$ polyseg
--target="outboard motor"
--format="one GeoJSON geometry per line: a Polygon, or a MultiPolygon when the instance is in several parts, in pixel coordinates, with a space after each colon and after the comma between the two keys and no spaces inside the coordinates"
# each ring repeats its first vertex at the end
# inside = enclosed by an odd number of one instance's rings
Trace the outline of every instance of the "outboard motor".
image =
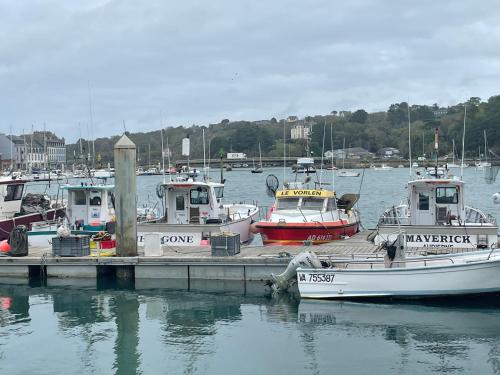
{"type": "Polygon", "coordinates": [[[289,288],[292,282],[292,281],[296,279],[296,271],[298,267],[307,268],[321,268],[322,266],[320,261],[317,257],[315,253],[311,251],[307,251],[299,254],[292,258],[292,259],[284,272],[278,275],[271,274],[272,280],[272,289],[276,291],[279,290],[285,290],[289,288]]]}
{"type": "Polygon", "coordinates": [[[383,244],[386,250],[386,253],[384,257],[384,263],[387,268],[394,268],[405,267],[404,258],[405,260],[405,252],[404,235],[400,233],[397,238],[391,243],[388,241],[383,244]]]}

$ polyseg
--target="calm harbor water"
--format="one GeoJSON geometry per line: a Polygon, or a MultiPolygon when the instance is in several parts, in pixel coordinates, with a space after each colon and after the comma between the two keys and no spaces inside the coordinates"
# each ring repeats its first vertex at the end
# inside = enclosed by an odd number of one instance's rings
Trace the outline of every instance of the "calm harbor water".
{"type": "MultiPolygon", "coordinates": [[[[500,374],[500,298],[496,297],[481,301],[462,300],[437,303],[374,303],[299,301],[295,293],[272,297],[264,285],[220,282],[191,283],[160,281],[154,284],[145,282],[137,283],[134,290],[101,283],[96,288],[95,281],[49,280],[48,286],[29,287],[24,281],[0,280],[0,374],[290,374],[413,374],[428,373],[451,374],[500,374]]],[[[334,186],[339,193],[361,191],[362,196],[359,205],[365,227],[373,227],[383,209],[402,200],[406,196],[405,183],[408,178],[408,169],[395,169],[391,171],[366,171],[363,178],[338,178],[334,186]]],[[[283,168],[275,168],[253,176],[249,170],[234,170],[225,174],[227,180],[225,194],[226,201],[255,201],[268,207],[273,200],[265,195],[265,177],[272,172],[282,181],[283,168]]],[[[467,202],[500,219],[500,207],[492,204],[491,195],[500,189],[498,183],[486,185],[480,172],[468,168],[465,172],[467,202]]],[[[140,202],[156,201],[155,185],[162,180],[161,176],[138,177],[140,202]]],[[[331,181],[331,171],[324,175],[324,181],[331,181]]],[[[212,175],[218,179],[219,173],[217,169],[212,175]]]]}

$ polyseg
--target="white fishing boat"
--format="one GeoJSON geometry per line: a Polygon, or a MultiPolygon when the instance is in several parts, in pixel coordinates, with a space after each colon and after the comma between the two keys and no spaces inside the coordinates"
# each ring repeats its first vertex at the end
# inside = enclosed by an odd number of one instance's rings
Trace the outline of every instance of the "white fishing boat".
{"type": "Polygon", "coordinates": [[[99,184],[95,185],[83,183],[79,185],[68,185],[62,186],[62,190],[67,193],[67,201],[66,216],[52,220],[41,220],[33,223],[30,231],[28,231],[28,238],[30,245],[47,246],[51,241],[53,237],[57,236],[57,231],[60,226],[64,225],[74,234],[78,234],[93,235],[108,229],[109,225],[115,221],[114,200],[114,185],[104,184],[99,184]]]}
{"type": "Polygon", "coordinates": [[[444,256],[432,256],[417,258],[386,258],[384,262],[367,260],[359,261],[343,261],[339,263],[327,264],[326,267],[308,268],[298,267],[297,272],[298,287],[301,298],[330,299],[347,299],[380,297],[403,298],[419,298],[485,294],[500,292],[500,250],[492,250],[444,256]]]}
{"type": "Polygon", "coordinates": [[[314,160],[313,158],[305,157],[301,157],[303,158],[298,158],[296,168],[292,170],[295,173],[304,173],[308,174],[312,173],[316,173],[316,170],[314,166],[314,160]]]}
{"type": "Polygon", "coordinates": [[[495,218],[475,208],[466,205],[464,184],[461,180],[449,178],[424,178],[408,181],[407,187],[408,195],[407,202],[392,206],[385,211],[380,218],[377,227],[377,234],[374,240],[375,244],[379,245],[387,241],[393,241],[401,231],[405,234],[408,247],[422,249],[432,247],[450,248],[454,247],[472,249],[489,247],[496,244],[498,228],[495,218]]]}
{"type": "Polygon", "coordinates": [[[386,171],[393,170],[393,167],[386,164],[382,164],[379,166],[372,165],[371,168],[372,170],[379,171],[386,171]]]}
{"type": "Polygon", "coordinates": [[[447,169],[443,167],[427,167],[425,171],[426,175],[438,178],[441,178],[447,175],[447,169]]]}
{"type": "Polygon", "coordinates": [[[258,217],[258,207],[253,204],[238,203],[230,204],[223,204],[223,198],[224,184],[208,181],[195,181],[191,178],[178,177],[174,181],[170,181],[160,184],[157,189],[157,193],[162,202],[164,210],[160,218],[155,220],[139,223],[137,227],[139,245],[144,245],[145,235],[150,232],[159,234],[161,243],[168,246],[199,246],[202,240],[209,240],[211,235],[226,232],[239,233],[241,242],[246,242],[251,239],[250,228],[251,223],[258,217]]]}

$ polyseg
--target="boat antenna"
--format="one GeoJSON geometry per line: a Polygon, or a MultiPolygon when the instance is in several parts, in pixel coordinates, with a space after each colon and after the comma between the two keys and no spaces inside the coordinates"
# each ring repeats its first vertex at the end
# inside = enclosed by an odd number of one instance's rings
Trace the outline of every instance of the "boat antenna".
{"type": "Polygon", "coordinates": [[[332,153],[331,151],[331,156],[332,174],[332,191],[336,190],[335,189],[335,172],[333,169],[334,158],[333,155],[333,121],[331,121],[330,128],[331,126],[330,138],[332,153]]]}
{"type": "Polygon", "coordinates": [[[466,108],[466,103],[464,103],[464,118],[463,125],[462,144],[462,152],[461,159],[460,176],[461,181],[463,178],[464,158],[465,148],[465,136],[466,116],[467,113],[466,108]]]}
{"type": "Polygon", "coordinates": [[[323,164],[325,148],[326,127],[326,118],[324,122],[323,133],[322,151],[321,158],[320,175],[319,179],[320,189],[322,186],[322,182],[323,168],[323,164]]]}
{"type": "Polygon", "coordinates": [[[169,171],[169,181],[172,182],[172,176],[170,172],[171,165],[170,152],[168,138],[168,134],[166,131],[166,146],[167,160],[169,171]]]}
{"type": "Polygon", "coordinates": [[[202,130],[203,149],[203,171],[204,179],[206,179],[206,174],[205,176],[206,170],[206,160],[205,143],[205,136],[204,127],[202,130]]]}
{"type": "Polygon", "coordinates": [[[164,150],[163,133],[163,121],[160,122],[162,122],[160,132],[161,130],[161,153],[162,163],[162,167],[163,183],[165,183],[165,172],[164,155],[164,150]]]}
{"type": "Polygon", "coordinates": [[[410,110],[409,97],[408,99],[407,107],[408,115],[408,138],[409,158],[409,167],[410,179],[412,175],[412,162],[411,143],[411,125],[410,110]]]}
{"type": "Polygon", "coordinates": [[[438,141],[439,135],[439,129],[437,128],[435,128],[435,139],[434,146],[436,157],[436,163],[435,167],[436,179],[438,176],[438,171],[437,173],[438,167],[438,151],[439,145],[438,141]]]}
{"type": "Polygon", "coordinates": [[[90,80],[88,80],[88,88],[89,108],[90,129],[90,131],[92,135],[92,168],[95,168],[95,141],[93,133],[93,115],[92,106],[91,93],[91,89],[90,80]]]}
{"type": "Polygon", "coordinates": [[[284,185],[286,174],[286,122],[287,121],[283,120],[283,183],[284,185]]]}

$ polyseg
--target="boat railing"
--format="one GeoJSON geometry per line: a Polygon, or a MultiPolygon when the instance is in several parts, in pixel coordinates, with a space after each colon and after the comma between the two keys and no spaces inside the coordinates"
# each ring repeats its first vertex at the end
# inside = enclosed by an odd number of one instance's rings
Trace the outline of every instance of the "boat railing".
{"type": "Polygon", "coordinates": [[[466,206],[465,209],[465,221],[466,223],[489,224],[496,225],[496,218],[489,214],[487,214],[476,208],[468,206],[466,206]]]}
{"type": "Polygon", "coordinates": [[[409,263],[422,263],[424,267],[429,266],[429,263],[441,262],[442,261],[448,261],[452,263],[450,264],[455,264],[455,261],[450,257],[440,257],[433,259],[428,259],[424,258],[420,259],[413,259],[393,260],[388,262],[389,267],[387,266],[385,262],[375,261],[362,260],[356,261],[357,260],[345,262],[343,269],[348,269],[350,265],[369,265],[372,270],[374,265],[379,266],[383,265],[385,268],[397,268],[398,265],[405,265],[409,263]]]}
{"type": "Polygon", "coordinates": [[[385,211],[379,220],[379,225],[388,225],[386,224],[393,225],[410,225],[410,220],[409,216],[405,213],[406,209],[406,206],[394,206],[385,211]]]}

